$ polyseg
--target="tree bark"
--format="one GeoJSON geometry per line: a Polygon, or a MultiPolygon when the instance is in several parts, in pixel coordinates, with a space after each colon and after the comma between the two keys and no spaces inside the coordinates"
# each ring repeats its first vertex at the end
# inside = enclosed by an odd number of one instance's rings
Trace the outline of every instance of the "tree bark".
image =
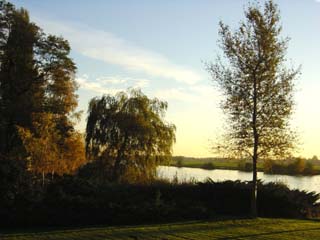
{"type": "Polygon", "coordinates": [[[256,77],[254,77],[253,88],[254,88],[253,95],[253,113],[252,118],[253,138],[254,142],[253,149],[252,161],[253,165],[252,173],[253,173],[252,183],[251,196],[251,217],[256,219],[257,215],[257,169],[258,151],[259,137],[257,129],[257,82],[256,77]]]}
{"type": "Polygon", "coordinates": [[[45,181],[45,175],[43,170],[42,172],[42,187],[44,187],[45,181]]]}
{"type": "MultiPolygon", "coordinates": [[[[253,171],[252,169],[253,176],[252,181],[251,198],[251,216],[252,218],[256,218],[257,216],[257,155],[255,154],[252,159],[253,161],[253,171]]],[[[254,147],[255,150],[258,147],[254,147]]]]}

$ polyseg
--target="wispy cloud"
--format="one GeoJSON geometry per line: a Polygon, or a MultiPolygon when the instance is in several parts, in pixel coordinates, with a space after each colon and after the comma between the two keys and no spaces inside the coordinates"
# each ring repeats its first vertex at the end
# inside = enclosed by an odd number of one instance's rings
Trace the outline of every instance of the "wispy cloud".
{"type": "Polygon", "coordinates": [[[111,84],[115,85],[119,84],[123,84],[127,83],[127,79],[117,77],[111,76],[113,77],[100,77],[96,79],[98,82],[106,84],[111,84]]]}
{"type": "Polygon", "coordinates": [[[109,32],[100,30],[95,30],[82,25],[61,23],[42,19],[38,21],[36,20],[47,32],[63,36],[70,41],[73,49],[88,57],[103,61],[109,64],[114,64],[122,67],[128,70],[144,73],[152,76],[174,80],[188,84],[194,84],[200,81],[203,77],[200,73],[187,67],[172,62],[166,57],[160,54],[138,46],[109,32]]]}
{"type": "Polygon", "coordinates": [[[89,90],[90,91],[101,94],[115,94],[120,91],[124,91],[129,88],[142,88],[147,87],[150,81],[147,79],[127,77],[115,76],[109,76],[99,77],[95,79],[89,79],[91,78],[87,75],[81,75],[83,76],[78,76],[76,79],[77,83],[79,84],[81,89],[89,90]]]}
{"type": "Polygon", "coordinates": [[[165,89],[157,90],[154,95],[158,98],[162,100],[176,100],[184,102],[192,102],[196,101],[196,96],[182,88],[172,88],[168,89],[165,89]]]}
{"type": "Polygon", "coordinates": [[[149,82],[149,80],[145,79],[138,79],[133,86],[134,87],[140,88],[144,88],[144,87],[148,86],[149,82]]]}
{"type": "Polygon", "coordinates": [[[87,78],[83,76],[81,77],[77,77],[76,80],[82,90],[83,89],[87,90],[100,94],[111,94],[113,95],[120,91],[122,91],[125,89],[123,88],[115,88],[107,87],[102,84],[99,82],[95,81],[91,81],[87,78]]]}
{"type": "Polygon", "coordinates": [[[195,86],[184,88],[173,88],[157,90],[154,94],[157,97],[164,100],[176,100],[184,102],[190,102],[203,104],[203,103],[216,101],[218,96],[215,90],[209,86],[205,85],[195,85],[195,86]]]}

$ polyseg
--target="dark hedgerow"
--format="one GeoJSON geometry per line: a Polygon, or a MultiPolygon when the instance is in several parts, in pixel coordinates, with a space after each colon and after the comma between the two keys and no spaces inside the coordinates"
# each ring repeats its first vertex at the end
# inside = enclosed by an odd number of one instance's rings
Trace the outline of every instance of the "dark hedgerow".
{"type": "MultiPolygon", "coordinates": [[[[148,185],[102,184],[94,184],[79,178],[66,176],[50,183],[43,192],[38,192],[33,203],[31,196],[26,200],[19,198],[13,203],[0,206],[0,225],[5,226],[63,226],[97,224],[128,224],[151,223],[186,220],[207,219],[226,215],[244,217],[249,216],[250,208],[250,182],[232,181],[218,182],[208,181],[201,183],[188,183],[176,184],[160,181],[148,185]],[[2,210],[3,206],[15,208],[2,210]],[[22,211],[23,207],[29,211],[22,211]],[[10,222],[5,220],[9,218],[10,222]]],[[[264,217],[302,218],[309,217],[317,212],[319,195],[313,192],[307,192],[296,190],[291,190],[281,183],[270,183],[266,184],[259,182],[258,209],[259,216],[264,217]]]]}

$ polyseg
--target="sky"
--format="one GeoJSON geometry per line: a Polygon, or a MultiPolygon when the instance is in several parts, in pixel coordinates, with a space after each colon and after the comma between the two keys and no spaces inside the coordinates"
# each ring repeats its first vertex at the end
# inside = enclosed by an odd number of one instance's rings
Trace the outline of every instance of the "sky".
{"type": "MultiPolygon", "coordinates": [[[[82,118],[77,127],[81,132],[85,130],[87,107],[91,98],[105,94],[114,94],[130,87],[139,88],[149,97],[156,97],[169,103],[166,121],[176,124],[176,143],[173,148],[174,155],[180,155],[198,157],[212,157],[211,144],[223,133],[225,118],[219,108],[219,101],[223,96],[215,89],[208,73],[205,69],[205,62],[213,62],[221,52],[218,46],[218,24],[220,20],[236,29],[240,21],[244,18],[243,11],[248,4],[246,0],[166,0],[157,1],[139,0],[98,0],[94,1],[84,0],[12,0],[17,7],[24,7],[29,11],[31,19],[47,33],[62,36],[69,41],[72,49],[71,56],[78,67],[76,80],[79,84],[79,103],[78,110],[84,111],[82,118]]],[[[293,128],[297,130],[300,138],[300,146],[295,155],[307,157],[320,156],[320,108],[319,104],[320,78],[320,0],[276,0],[280,10],[283,29],[282,36],[291,38],[287,54],[289,66],[301,67],[301,74],[297,83],[297,90],[295,96],[296,104],[292,122],[293,128]]]]}

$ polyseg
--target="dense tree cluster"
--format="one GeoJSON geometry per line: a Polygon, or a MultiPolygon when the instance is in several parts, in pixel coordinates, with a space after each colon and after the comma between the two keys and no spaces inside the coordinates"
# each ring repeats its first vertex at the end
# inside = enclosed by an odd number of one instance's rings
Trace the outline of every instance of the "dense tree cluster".
{"type": "MultiPolygon", "coordinates": [[[[70,48],[68,42],[61,37],[46,34],[34,23],[30,22],[28,12],[24,9],[17,9],[11,4],[5,1],[0,1],[0,152],[1,159],[11,159],[24,161],[26,170],[34,174],[42,177],[42,184],[48,174],[54,175],[71,174],[76,172],[86,161],[84,142],[82,135],[74,129],[75,121],[80,114],[76,112],[77,102],[75,75],[76,67],[73,61],[69,56],[70,48]]],[[[93,165],[97,166],[89,175],[101,177],[105,180],[118,181],[125,179],[129,181],[142,181],[153,178],[156,174],[156,166],[170,158],[174,137],[175,126],[166,123],[163,119],[168,104],[155,99],[150,99],[137,90],[132,90],[127,94],[122,92],[114,96],[104,96],[100,99],[95,97],[90,103],[86,139],[87,157],[92,162],[81,171],[86,172],[93,165]]]]}
{"type": "Polygon", "coordinates": [[[67,41],[60,37],[45,34],[36,24],[30,22],[28,12],[24,9],[16,9],[12,4],[1,0],[0,5],[0,125],[0,158],[9,158],[17,160],[27,160],[28,169],[37,174],[60,173],[70,173],[85,162],[84,145],[82,138],[75,130],[73,117],[77,104],[77,97],[75,93],[77,86],[74,78],[76,67],[69,55],[70,47],[67,41]]]}

